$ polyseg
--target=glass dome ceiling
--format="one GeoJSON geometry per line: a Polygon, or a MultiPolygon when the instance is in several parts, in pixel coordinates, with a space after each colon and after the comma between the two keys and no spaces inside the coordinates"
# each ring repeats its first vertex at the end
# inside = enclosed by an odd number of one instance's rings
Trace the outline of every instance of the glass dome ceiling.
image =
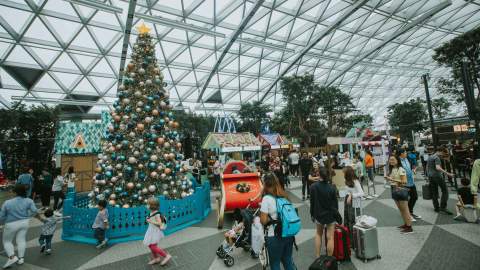
{"type": "Polygon", "coordinates": [[[157,37],[156,52],[174,104],[183,109],[210,114],[235,112],[243,102],[259,100],[271,105],[277,111],[282,108],[282,98],[278,82],[282,75],[312,73],[318,83],[337,86],[352,96],[360,111],[374,116],[376,126],[382,129],[388,105],[425,95],[420,79],[421,74],[430,73],[431,94],[435,97],[435,80],[450,73],[448,69],[438,67],[432,60],[433,48],[459,35],[480,25],[480,0],[474,0],[278,0],[138,0],[135,4],[125,0],[0,0],[0,107],[11,107],[14,100],[28,103],[62,104],[74,114],[97,114],[108,107],[115,100],[124,43],[124,32],[132,32],[125,40],[128,44],[127,61],[137,33],[135,27],[144,21],[157,37]]]}

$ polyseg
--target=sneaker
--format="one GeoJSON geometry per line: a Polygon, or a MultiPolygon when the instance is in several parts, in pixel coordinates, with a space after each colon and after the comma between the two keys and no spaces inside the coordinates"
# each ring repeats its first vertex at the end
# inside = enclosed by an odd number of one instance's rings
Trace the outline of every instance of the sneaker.
{"type": "Polygon", "coordinates": [[[401,230],[401,233],[404,234],[408,234],[413,233],[413,230],[411,226],[406,226],[405,228],[401,230]]]}
{"type": "Polygon", "coordinates": [[[50,250],[52,249],[47,249],[46,251],[46,255],[50,255],[52,251],[50,250]]]}
{"type": "Polygon", "coordinates": [[[17,265],[23,265],[24,263],[24,258],[19,258],[17,262],[16,261],[17,265]]]}
{"type": "Polygon", "coordinates": [[[413,214],[412,212],[411,216],[416,219],[419,220],[417,219],[421,219],[423,218],[419,215],[413,214]]]}
{"type": "Polygon", "coordinates": [[[18,257],[14,256],[14,257],[10,259],[10,257],[4,265],[3,267],[4,269],[8,268],[19,261],[18,257]]]}
{"type": "Polygon", "coordinates": [[[402,225],[397,227],[397,229],[398,229],[402,230],[406,228],[408,226],[405,224],[402,225]]]}
{"type": "Polygon", "coordinates": [[[44,244],[42,244],[40,250],[41,254],[42,253],[45,251],[46,245],[44,244]]]}
{"type": "Polygon", "coordinates": [[[380,196],[377,194],[373,194],[373,197],[378,198],[380,196]]]}
{"type": "Polygon", "coordinates": [[[103,240],[100,244],[99,244],[95,247],[98,249],[104,248],[107,244],[108,239],[103,240]]]}
{"type": "Polygon", "coordinates": [[[440,213],[441,212],[447,215],[453,215],[453,213],[446,209],[440,209],[440,213]]]}
{"type": "Polygon", "coordinates": [[[172,256],[170,254],[166,254],[168,255],[161,261],[160,265],[162,266],[166,265],[171,258],[172,256]]]}
{"type": "Polygon", "coordinates": [[[418,220],[416,219],[412,216],[411,215],[411,220],[412,222],[416,222],[418,220]]]}

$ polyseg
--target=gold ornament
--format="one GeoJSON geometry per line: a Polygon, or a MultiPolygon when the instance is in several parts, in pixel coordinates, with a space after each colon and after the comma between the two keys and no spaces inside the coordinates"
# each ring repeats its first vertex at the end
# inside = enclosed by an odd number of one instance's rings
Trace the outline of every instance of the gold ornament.
{"type": "Polygon", "coordinates": [[[140,34],[149,34],[150,30],[150,28],[149,28],[143,23],[139,26],[137,26],[137,30],[139,33],[140,34]]]}

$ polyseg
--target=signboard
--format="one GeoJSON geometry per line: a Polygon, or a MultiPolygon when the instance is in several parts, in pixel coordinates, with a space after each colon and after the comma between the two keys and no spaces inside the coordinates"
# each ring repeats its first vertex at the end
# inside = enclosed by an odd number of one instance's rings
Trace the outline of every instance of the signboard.
{"type": "Polygon", "coordinates": [[[463,124],[464,125],[455,125],[453,126],[454,132],[465,132],[469,130],[467,129],[469,129],[467,125],[463,124]]]}
{"type": "Polygon", "coordinates": [[[261,146],[244,146],[243,149],[243,151],[259,151],[261,150],[261,146]]]}
{"type": "Polygon", "coordinates": [[[274,149],[280,149],[280,145],[271,145],[271,147],[269,148],[274,149]]]}
{"type": "Polygon", "coordinates": [[[232,152],[240,152],[242,151],[242,147],[223,147],[222,149],[221,147],[221,152],[225,153],[232,152]]]}

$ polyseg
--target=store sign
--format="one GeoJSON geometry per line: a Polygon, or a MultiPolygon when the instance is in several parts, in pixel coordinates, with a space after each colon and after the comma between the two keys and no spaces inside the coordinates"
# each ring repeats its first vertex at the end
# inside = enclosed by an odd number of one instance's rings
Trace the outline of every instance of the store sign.
{"type": "Polygon", "coordinates": [[[469,129],[467,125],[463,124],[465,125],[455,125],[453,126],[454,132],[465,132],[469,130],[467,129],[469,129]]]}
{"type": "Polygon", "coordinates": [[[242,147],[225,147],[221,149],[221,152],[225,153],[234,152],[240,152],[242,151],[242,147]]]}
{"type": "Polygon", "coordinates": [[[261,147],[259,146],[244,146],[243,149],[243,151],[260,151],[261,149],[261,147]]]}

